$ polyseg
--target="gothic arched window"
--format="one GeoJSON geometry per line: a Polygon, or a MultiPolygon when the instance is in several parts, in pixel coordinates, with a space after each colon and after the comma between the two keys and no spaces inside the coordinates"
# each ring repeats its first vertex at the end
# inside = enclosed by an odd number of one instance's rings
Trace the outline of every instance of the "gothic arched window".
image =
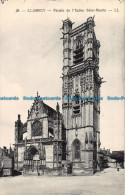
{"type": "Polygon", "coordinates": [[[73,158],[73,160],[80,160],[80,141],[77,139],[75,139],[72,146],[73,158]]]}
{"type": "Polygon", "coordinates": [[[79,104],[79,95],[77,95],[75,96],[76,100],[75,103],[78,104],[79,104]]]}
{"type": "Polygon", "coordinates": [[[41,136],[42,134],[42,123],[40,121],[36,120],[35,120],[32,125],[32,136],[41,136]]]}
{"type": "Polygon", "coordinates": [[[50,126],[48,129],[48,135],[49,139],[50,137],[54,137],[54,131],[50,126]]]}
{"type": "Polygon", "coordinates": [[[75,114],[79,114],[80,112],[80,106],[79,102],[80,104],[79,100],[79,98],[80,100],[79,95],[75,95],[74,98],[75,99],[73,109],[73,113],[75,114]]]}

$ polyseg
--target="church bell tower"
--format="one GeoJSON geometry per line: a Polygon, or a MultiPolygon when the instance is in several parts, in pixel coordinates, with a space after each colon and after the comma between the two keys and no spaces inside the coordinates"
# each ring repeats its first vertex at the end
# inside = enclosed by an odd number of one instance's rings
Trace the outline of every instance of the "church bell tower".
{"type": "Polygon", "coordinates": [[[99,75],[99,52],[100,42],[96,38],[94,28],[95,24],[94,19],[95,18],[89,17],[86,22],[77,27],[72,30],[73,22],[69,19],[64,20],[62,28],[63,30],[63,70],[62,103],[63,117],[64,121],[64,125],[66,129],[66,138],[67,148],[66,146],[67,161],[72,164],[73,172],[75,174],[79,173],[84,174],[92,174],[96,168],[97,157],[98,151],[100,147],[100,121],[99,123],[100,115],[100,99],[99,101],[100,94],[101,78],[99,75]],[[92,100],[95,96],[98,100],[92,100]]]}

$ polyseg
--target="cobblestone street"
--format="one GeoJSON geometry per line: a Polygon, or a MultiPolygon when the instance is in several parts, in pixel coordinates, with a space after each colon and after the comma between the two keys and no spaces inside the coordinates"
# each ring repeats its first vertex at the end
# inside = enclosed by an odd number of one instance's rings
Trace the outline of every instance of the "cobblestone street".
{"type": "Polygon", "coordinates": [[[116,171],[118,170],[114,168],[108,168],[101,172],[102,173],[97,173],[93,176],[78,176],[70,177],[72,176],[66,177],[50,177],[44,176],[46,177],[38,176],[40,177],[32,176],[22,176],[1,178],[0,181],[0,195],[12,195],[10,194],[17,195],[28,195],[26,194],[41,195],[80,195],[84,194],[85,195],[123,195],[124,193],[124,169],[120,169],[120,171],[116,171]]]}

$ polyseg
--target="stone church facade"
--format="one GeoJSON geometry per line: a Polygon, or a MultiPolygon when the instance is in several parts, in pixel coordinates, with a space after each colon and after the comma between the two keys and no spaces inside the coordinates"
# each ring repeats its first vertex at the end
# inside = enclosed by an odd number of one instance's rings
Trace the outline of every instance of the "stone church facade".
{"type": "Polygon", "coordinates": [[[15,123],[15,168],[18,170],[25,169],[24,171],[26,172],[30,170],[34,171],[38,171],[38,167],[40,170],[43,168],[58,169],[62,164],[62,159],[66,159],[64,154],[62,154],[62,150],[66,151],[65,150],[66,146],[65,141],[65,134],[66,136],[65,130],[63,126],[62,120],[62,116],[59,111],[59,106],[57,102],[56,110],[55,110],[47,105],[41,100],[39,100],[39,98],[38,93],[36,99],[34,102],[31,108],[28,112],[27,122],[23,124],[20,119],[20,115],[18,115],[18,119],[15,123]],[[27,135],[25,139],[23,139],[23,136],[26,132],[27,135]]]}
{"type": "Polygon", "coordinates": [[[66,129],[67,147],[66,145],[68,155],[67,158],[68,161],[72,162],[74,170],[80,172],[80,168],[82,173],[84,169],[88,174],[93,172],[97,158],[97,153],[100,146],[100,129],[99,125],[100,111],[100,100],[95,101],[90,99],[85,101],[82,97],[99,97],[100,93],[101,79],[99,75],[99,50],[100,44],[96,37],[94,30],[95,22],[94,24],[94,20],[91,16],[86,22],[72,30],[73,23],[68,19],[63,22],[63,78],[63,90],[62,88],[63,100],[62,104],[64,124],[66,129]],[[76,98],[76,100],[71,100],[72,97],[76,98]]]}
{"type": "Polygon", "coordinates": [[[100,44],[96,37],[94,30],[95,23],[94,18],[90,17],[86,22],[72,30],[73,23],[68,19],[64,20],[62,28],[63,32],[63,74],[62,81],[63,79],[62,92],[62,115],[60,112],[58,102],[57,105],[56,110],[53,109],[40,100],[38,94],[28,114],[27,122],[24,125],[21,121],[19,114],[18,119],[15,123],[15,167],[19,170],[22,166],[25,171],[33,170],[32,171],[43,169],[59,170],[59,168],[62,172],[71,173],[75,175],[80,175],[93,174],[96,169],[97,164],[96,164],[98,156],[98,151],[100,147],[100,100],[93,100],[92,97],[100,97],[100,87],[103,79],[99,75],[99,50],[100,44]],[[27,132],[27,138],[23,140],[23,134],[27,132]],[[83,99],[83,97],[91,97],[87,99],[83,99]]]}

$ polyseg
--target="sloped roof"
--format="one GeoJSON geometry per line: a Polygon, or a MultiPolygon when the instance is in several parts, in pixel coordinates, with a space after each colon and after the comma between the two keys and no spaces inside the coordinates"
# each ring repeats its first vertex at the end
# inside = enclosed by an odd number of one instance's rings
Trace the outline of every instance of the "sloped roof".
{"type": "Polygon", "coordinates": [[[14,152],[10,147],[9,151],[10,149],[10,154],[7,153],[9,152],[4,151],[1,147],[0,149],[1,153],[0,158],[3,156],[5,156],[11,158],[14,156],[14,152]]]}
{"type": "Polygon", "coordinates": [[[46,104],[41,100],[43,104],[48,110],[49,111],[55,113],[57,113],[56,110],[53,109],[53,108],[46,104]]]}
{"type": "Polygon", "coordinates": [[[57,113],[56,110],[55,110],[51,107],[43,102],[43,100],[34,100],[34,101],[29,112],[29,116],[30,116],[34,107],[36,103],[36,101],[39,103],[41,103],[45,109],[46,110],[47,110],[49,116],[53,115],[51,114],[56,114],[57,113]]]}

